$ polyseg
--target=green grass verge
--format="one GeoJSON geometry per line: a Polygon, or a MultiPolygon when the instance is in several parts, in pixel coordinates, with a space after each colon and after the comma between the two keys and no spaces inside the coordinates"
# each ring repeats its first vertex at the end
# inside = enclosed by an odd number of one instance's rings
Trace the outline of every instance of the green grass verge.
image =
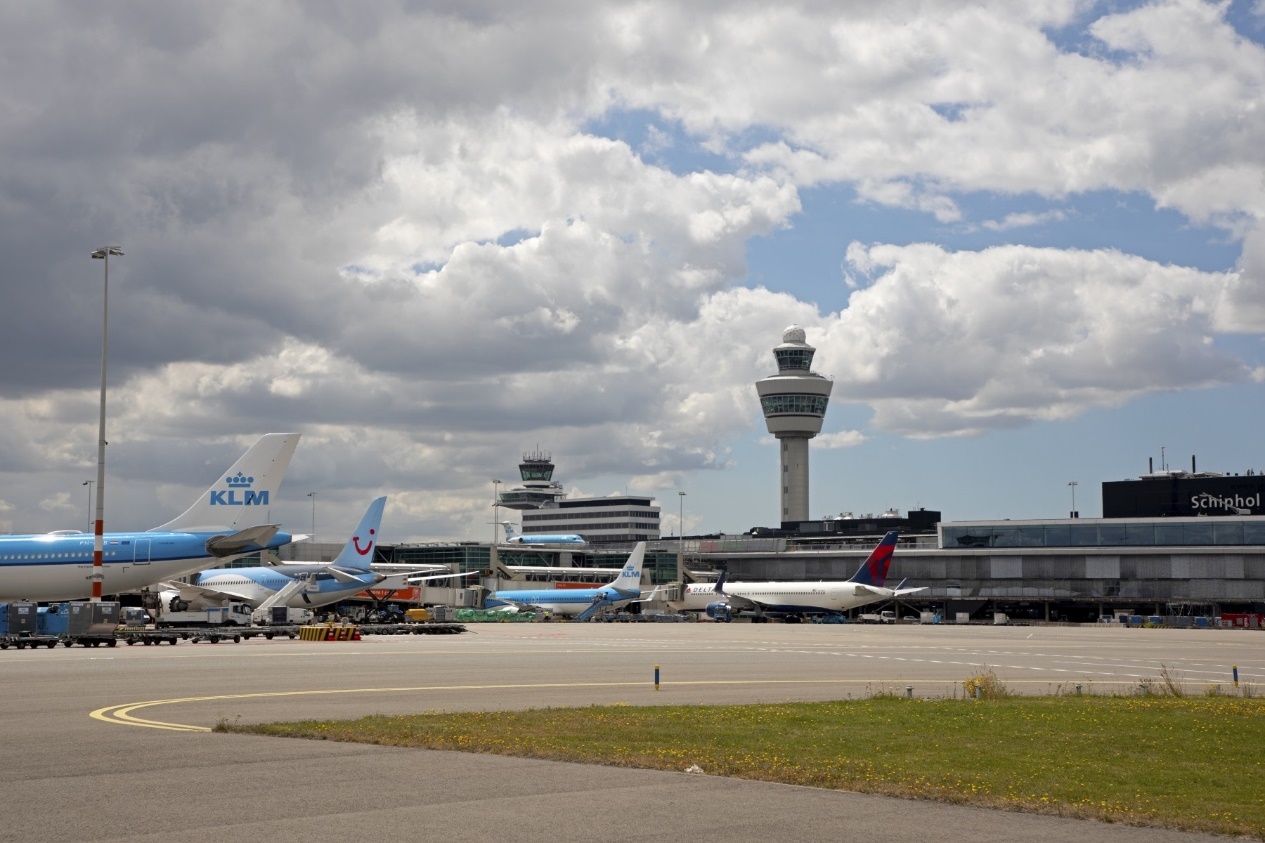
{"type": "Polygon", "coordinates": [[[678,771],[697,765],[707,774],[941,801],[1265,839],[1265,700],[1227,697],[1184,698],[1149,696],[1008,697],[978,701],[881,697],[836,702],[765,705],[636,707],[624,706],[370,717],[349,721],[217,726],[216,730],[539,758],[678,771]]]}

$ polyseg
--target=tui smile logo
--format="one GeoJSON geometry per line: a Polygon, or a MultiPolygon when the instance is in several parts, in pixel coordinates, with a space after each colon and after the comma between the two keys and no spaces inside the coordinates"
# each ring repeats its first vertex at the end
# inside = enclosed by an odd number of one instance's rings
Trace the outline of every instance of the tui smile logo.
{"type": "Polygon", "coordinates": [[[373,537],[376,532],[374,529],[370,529],[369,534],[370,538],[365,548],[363,550],[360,546],[360,536],[353,536],[353,543],[355,551],[362,556],[366,555],[372,550],[373,544],[373,537]]]}
{"type": "Polygon", "coordinates": [[[228,488],[227,490],[214,490],[210,492],[210,506],[267,506],[269,502],[269,492],[265,490],[256,492],[250,488],[256,479],[239,471],[234,475],[227,476],[224,481],[228,488]]]}

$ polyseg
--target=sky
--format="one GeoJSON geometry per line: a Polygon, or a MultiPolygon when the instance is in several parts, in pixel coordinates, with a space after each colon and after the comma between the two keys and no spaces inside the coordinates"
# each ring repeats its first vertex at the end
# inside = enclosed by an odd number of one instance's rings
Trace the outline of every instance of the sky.
{"type": "Polygon", "coordinates": [[[104,284],[99,245],[124,249],[110,264],[106,530],[148,529],[179,514],[262,433],[296,431],[303,436],[270,516],[288,529],[343,541],[373,497],[388,494],[382,541],[490,540],[494,478],[512,488],[524,452],[548,452],[569,495],[650,494],[661,504],[663,535],[731,533],[779,523],[778,450],[761,417],[753,382],[776,371],[772,350],[793,323],[817,349],[814,370],[834,380],[823,431],[811,444],[810,516],[928,508],[949,520],[1047,518],[1101,515],[1100,484],[1167,467],[1233,472],[1265,468],[1260,431],[1265,399],[1265,1],[928,0],[668,3],[657,0],[90,3],[50,2],[0,5],[0,531],[89,530],[89,480],[95,480],[104,284]]]}

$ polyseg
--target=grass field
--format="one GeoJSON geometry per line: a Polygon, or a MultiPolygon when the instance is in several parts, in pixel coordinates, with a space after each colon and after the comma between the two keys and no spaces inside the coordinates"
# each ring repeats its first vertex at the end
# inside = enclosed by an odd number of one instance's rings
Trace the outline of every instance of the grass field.
{"type": "Polygon", "coordinates": [[[698,768],[706,774],[923,799],[1265,839],[1265,700],[1228,696],[1182,697],[1153,693],[1127,697],[1089,696],[1013,697],[1002,691],[979,700],[907,699],[886,696],[836,702],[768,705],[643,707],[613,706],[504,712],[376,716],[350,721],[218,726],[216,730],[507,755],[676,771],[698,768]]]}

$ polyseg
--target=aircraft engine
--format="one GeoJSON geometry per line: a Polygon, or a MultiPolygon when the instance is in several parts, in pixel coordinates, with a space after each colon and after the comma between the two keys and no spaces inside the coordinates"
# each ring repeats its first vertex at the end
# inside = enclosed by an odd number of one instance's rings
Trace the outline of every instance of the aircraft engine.
{"type": "Polygon", "coordinates": [[[732,620],[732,612],[730,607],[727,603],[718,601],[708,604],[705,608],[706,615],[718,621],[727,622],[732,620]]]}
{"type": "Polygon", "coordinates": [[[189,607],[188,602],[182,599],[178,593],[173,593],[171,597],[167,602],[169,610],[175,612],[180,612],[187,611],[189,607]]]}

